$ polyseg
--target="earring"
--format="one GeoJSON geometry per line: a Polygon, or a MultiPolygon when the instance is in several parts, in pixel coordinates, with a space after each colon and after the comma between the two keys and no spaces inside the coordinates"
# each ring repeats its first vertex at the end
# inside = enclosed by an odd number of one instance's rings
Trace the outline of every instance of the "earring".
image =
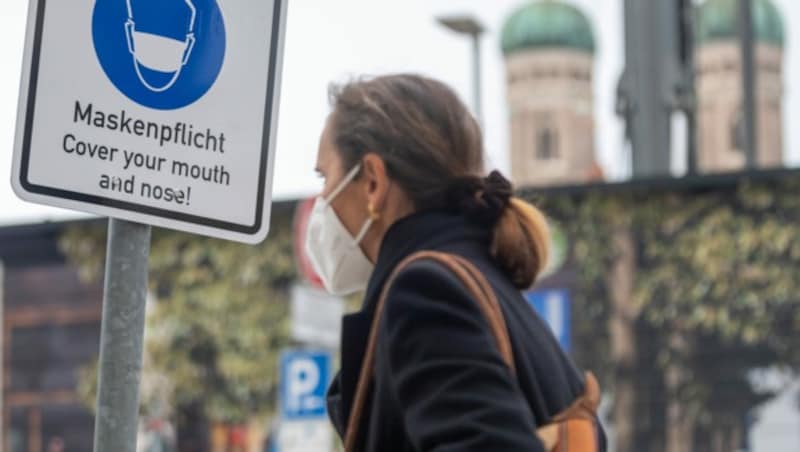
{"type": "Polygon", "coordinates": [[[368,206],[368,212],[371,220],[376,221],[380,219],[380,214],[375,210],[374,205],[370,203],[368,206]]]}

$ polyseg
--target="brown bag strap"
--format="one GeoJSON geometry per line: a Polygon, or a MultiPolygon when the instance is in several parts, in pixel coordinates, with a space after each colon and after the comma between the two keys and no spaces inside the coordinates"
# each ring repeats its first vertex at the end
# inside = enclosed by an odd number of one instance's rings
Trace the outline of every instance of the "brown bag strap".
{"type": "MultiPolygon", "coordinates": [[[[506,322],[494,290],[484,275],[469,261],[459,256],[453,255],[442,255],[446,258],[450,258],[465,271],[466,275],[458,275],[469,289],[474,299],[478,302],[483,313],[489,324],[503,360],[512,373],[516,373],[513,351],[506,322]]],[[[451,265],[451,269],[456,270],[451,265]]]]}
{"type": "Polygon", "coordinates": [[[599,384],[596,378],[590,371],[585,374],[585,387],[583,395],[576,400],[572,405],[553,418],[552,422],[555,423],[571,420],[583,419],[585,420],[596,421],[597,412],[600,402],[601,393],[599,384]]]}
{"type": "Polygon", "coordinates": [[[515,367],[511,345],[503,315],[495,294],[485,277],[471,263],[460,257],[440,252],[430,251],[422,251],[411,255],[398,264],[383,287],[376,309],[352,406],[345,436],[345,452],[355,452],[361,423],[373,376],[379,326],[385,307],[387,295],[398,275],[412,263],[423,260],[432,260],[441,264],[450,270],[462,283],[477,302],[483,314],[488,321],[504,362],[513,372],[515,367]]]}

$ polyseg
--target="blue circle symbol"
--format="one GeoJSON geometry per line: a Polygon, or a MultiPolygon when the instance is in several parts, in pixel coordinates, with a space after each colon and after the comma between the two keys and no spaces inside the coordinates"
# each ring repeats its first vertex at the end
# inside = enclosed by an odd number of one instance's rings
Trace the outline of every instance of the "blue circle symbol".
{"type": "Polygon", "coordinates": [[[173,110],[187,106],[204,96],[216,81],[224,61],[226,45],[226,35],[224,21],[216,0],[97,0],[94,7],[92,30],[94,48],[101,66],[113,85],[131,100],[146,107],[162,110],[173,110]]]}

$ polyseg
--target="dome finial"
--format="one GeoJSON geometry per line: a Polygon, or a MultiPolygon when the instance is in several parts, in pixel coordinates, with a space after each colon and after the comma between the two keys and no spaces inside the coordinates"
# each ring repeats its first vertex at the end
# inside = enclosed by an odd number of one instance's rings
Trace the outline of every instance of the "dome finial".
{"type": "Polygon", "coordinates": [[[560,0],[537,0],[530,1],[515,11],[505,23],[502,33],[502,49],[505,55],[526,49],[552,47],[559,48],[568,48],[594,54],[595,50],[595,42],[593,28],[589,20],[577,7],[560,0]]]}
{"type": "MultiPolygon", "coordinates": [[[[698,17],[697,42],[699,46],[715,41],[725,41],[738,39],[738,0],[706,0],[698,7],[698,17]]],[[[784,48],[785,40],[784,23],[781,13],[771,0],[753,0],[753,32],[757,41],[784,48]]]]}

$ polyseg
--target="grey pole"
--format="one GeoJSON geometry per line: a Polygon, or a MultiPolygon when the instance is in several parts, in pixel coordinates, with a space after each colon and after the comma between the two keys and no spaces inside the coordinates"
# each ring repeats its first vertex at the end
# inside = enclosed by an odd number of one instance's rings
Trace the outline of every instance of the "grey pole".
{"type": "MultiPolygon", "coordinates": [[[[5,282],[4,265],[3,261],[0,260],[0,325],[5,325],[4,286],[5,282]]],[[[4,419],[5,413],[0,418],[0,447],[1,449],[5,444],[4,428],[1,426],[5,425],[6,419],[4,419]]],[[[0,363],[4,363],[5,358],[3,354],[6,344],[4,344],[5,334],[0,335],[0,363]]],[[[0,372],[0,388],[5,388],[5,372],[0,372]]],[[[4,405],[3,391],[0,390],[0,410],[4,405]]]]}
{"type": "Polygon", "coordinates": [[[681,88],[680,103],[685,114],[687,123],[687,173],[691,175],[696,174],[698,169],[697,136],[697,106],[695,49],[696,39],[695,34],[696,20],[695,16],[696,10],[693,0],[680,0],[678,5],[680,17],[681,56],[683,80],[681,88]]]}
{"type": "Polygon", "coordinates": [[[466,15],[464,16],[455,16],[441,17],[437,19],[440,24],[452,31],[464,35],[469,36],[473,42],[473,56],[472,60],[473,76],[474,115],[479,123],[483,126],[482,109],[482,77],[481,72],[482,64],[481,47],[480,40],[485,31],[485,27],[473,16],[466,15]]]}
{"type": "Polygon", "coordinates": [[[682,80],[678,61],[678,13],[674,2],[661,0],[624,0],[625,38],[625,72],[621,89],[632,150],[633,176],[641,178],[669,175],[671,164],[671,116],[675,108],[675,88],[682,80]]]}
{"type": "Polygon", "coordinates": [[[754,65],[754,49],[752,0],[739,0],[739,19],[738,23],[741,46],[743,103],[744,137],[746,152],[747,169],[754,169],[757,164],[757,132],[756,123],[757,117],[755,103],[755,97],[756,75],[754,65]]]}
{"type": "Polygon", "coordinates": [[[474,101],[475,115],[482,127],[484,122],[482,108],[482,74],[481,33],[475,33],[472,35],[473,41],[473,77],[474,101]]]}
{"type": "Polygon", "coordinates": [[[147,284],[148,261],[151,231],[150,226],[114,219],[109,219],[104,296],[100,349],[99,374],[94,444],[94,452],[135,452],[137,439],[139,398],[139,389],[141,377],[147,284]]]}

